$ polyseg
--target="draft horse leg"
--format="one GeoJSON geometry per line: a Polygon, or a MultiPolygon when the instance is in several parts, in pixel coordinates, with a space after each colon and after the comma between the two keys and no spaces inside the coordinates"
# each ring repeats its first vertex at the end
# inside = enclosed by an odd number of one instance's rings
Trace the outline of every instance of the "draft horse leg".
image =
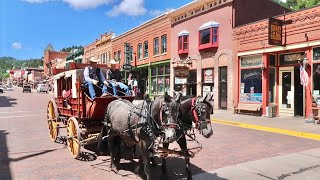
{"type": "Polygon", "coordinates": [[[111,170],[115,172],[116,173],[118,173],[118,170],[115,164],[115,143],[114,145],[115,141],[114,136],[109,136],[108,139],[108,146],[110,154],[111,162],[110,166],[111,170]]]}
{"type": "MultiPolygon", "coordinates": [[[[162,162],[161,169],[163,174],[167,174],[166,161],[166,157],[164,157],[162,158],[162,162]]],[[[163,143],[163,148],[164,148],[168,149],[169,147],[169,143],[163,143]]]]}
{"type": "MultiPolygon", "coordinates": [[[[188,156],[189,154],[187,148],[187,143],[185,135],[181,135],[183,136],[178,140],[177,141],[178,145],[179,144],[181,151],[187,154],[188,156]]],[[[190,162],[190,158],[191,157],[187,156],[185,158],[185,164],[186,168],[185,171],[186,169],[187,180],[192,180],[192,176],[190,162]]]]}
{"type": "Polygon", "coordinates": [[[142,157],[144,165],[144,171],[147,177],[147,180],[151,180],[151,174],[150,161],[149,154],[148,143],[144,140],[142,140],[141,145],[142,157]]]}

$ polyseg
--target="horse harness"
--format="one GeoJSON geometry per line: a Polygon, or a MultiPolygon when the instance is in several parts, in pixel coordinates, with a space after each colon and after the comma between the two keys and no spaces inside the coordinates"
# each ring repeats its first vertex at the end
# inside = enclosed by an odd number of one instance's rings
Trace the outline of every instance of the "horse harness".
{"type": "Polygon", "coordinates": [[[202,123],[206,122],[210,122],[210,120],[198,120],[201,119],[202,113],[203,112],[206,110],[204,106],[200,106],[200,99],[196,97],[195,96],[192,100],[191,110],[193,115],[196,122],[196,128],[198,128],[199,129],[202,123]]]}

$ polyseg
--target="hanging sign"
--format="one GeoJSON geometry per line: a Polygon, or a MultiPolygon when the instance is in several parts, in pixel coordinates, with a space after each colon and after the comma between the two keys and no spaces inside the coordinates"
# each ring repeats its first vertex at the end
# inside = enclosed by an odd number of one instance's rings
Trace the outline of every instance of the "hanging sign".
{"type": "Polygon", "coordinates": [[[182,78],[187,78],[189,75],[189,67],[185,66],[176,66],[175,68],[174,66],[174,71],[175,77],[182,78]]]}
{"type": "Polygon", "coordinates": [[[269,30],[268,34],[269,44],[270,45],[282,46],[282,29],[283,21],[279,20],[280,19],[269,18],[269,30]]]}
{"type": "Polygon", "coordinates": [[[282,30],[283,22],[284,21],[273,18],[269,18],[269,24],[268,39],[269,45],[273,45],[282,46],[282,30]]]}

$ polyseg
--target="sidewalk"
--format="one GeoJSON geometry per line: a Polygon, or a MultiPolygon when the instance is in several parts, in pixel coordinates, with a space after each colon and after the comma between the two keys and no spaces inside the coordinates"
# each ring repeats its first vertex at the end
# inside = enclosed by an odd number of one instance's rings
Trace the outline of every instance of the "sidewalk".
{"type": "Polygon", "coordinates": [[[313,180],[320,179],[320,149],[314,149],[306,151],[291,154],[268,158],[239,164],[214,170],[209,172],[204,173],[193,176],[194,180],[245,180],[249,179],[262,180],[275,180],[282,179],[295,180],[308,179],[313,180]]]}
{"type": "Polygon", "coordinates": [[[280,117],[270,118],[262,116],[255,116],[240,114],[234,114],[229,111],[219,110],[215,110],[213,115],[211,115],[211,119],[212,119],[214,123],[218,123],[222,124],[235,126],[252,129],[270,132],[300,137],[317,140],[320,140],[320,125],[311,123],[305,123],[305,119],[301,117],[280,117]]]}

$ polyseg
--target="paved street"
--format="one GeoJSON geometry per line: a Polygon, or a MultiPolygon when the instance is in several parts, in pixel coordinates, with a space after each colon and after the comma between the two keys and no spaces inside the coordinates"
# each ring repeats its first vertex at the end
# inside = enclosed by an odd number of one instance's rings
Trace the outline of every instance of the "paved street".
{"type": "MultiPolygon", "coordinates": [[[[127,163],[123,166],[125,170],[121,170],[118,175],[109,171],[109,156],[104,156],[97,157],[93,151],[87,150],[83,159],[79,160],[73,160],[64,144],[53,143],[49,137],[46,122],[46,109],[47,103],[52,95],[48,94],[26,93],[22,93],[21,88],[15,88],[13,92],[7,91],[0,95],[0,180],[13,179],[33,179],[118,179],[140,179],[132,173],[132,167],[127,163]]],[[[219,124],[213,124],[214,128],[214,135],[209,139],[204,139],[199,134],[198,138],[205,148],[191,160],[194,179],[302,179],[320,179],[320,142],[301,138],[241,128],[219,124]]],[[[153,179],[179,179],[183,178],[184,169],[183,160],[176,158],[168,159],[168,176],[162,176],[160,172],[160,166],[153,168],[153,179]]]]}

